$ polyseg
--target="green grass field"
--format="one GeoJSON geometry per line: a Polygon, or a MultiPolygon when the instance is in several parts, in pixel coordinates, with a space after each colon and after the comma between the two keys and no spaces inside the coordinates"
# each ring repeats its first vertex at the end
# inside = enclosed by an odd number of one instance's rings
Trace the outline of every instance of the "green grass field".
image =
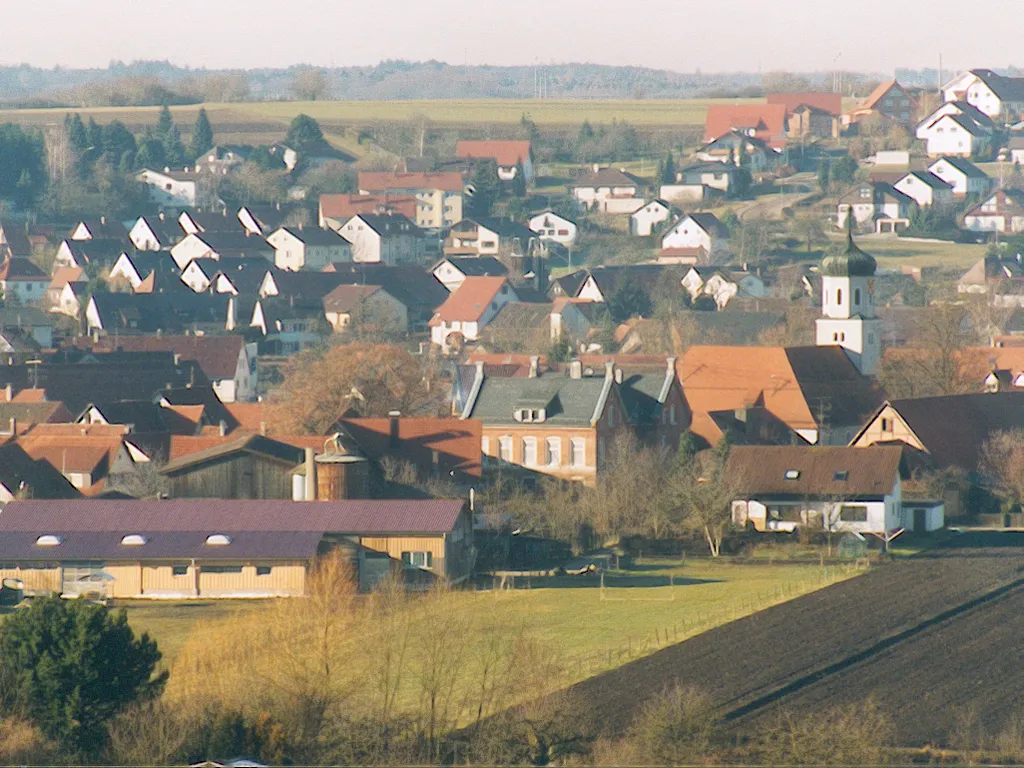
{"type": "MultiPolygon", "coordinates": [[[[971,266],[984,256],[988,246],[979,244],[963,244],[948,242],[917,242],[890,236],[877,237],[873,236],[862,236],[857,238],[857,245],[875,257],[881,267],[897,269],[904,266],[923,267],[921,266],[966,268],[971,266]]],[[[838,241],[838,235],[834,239],[838,241]]]]}
{"type": "MultiPolygon", "coordinates": [[[[559,652],[571,679],[590,676],[721,624],[810,591],[850,573],[832,568],[826,575],[820,567],[803,564],[731,564],[727,562],[693,561],[684,565],[663,560],[647,561],[631,571],[608,575],[603,593],[597,576],[519,579],[514,590],[464,591],[456,595],[456,608],[482,616],[486,627],[512,627],[523,622],[541,643],[559,652]],[[676,586],[667,586],[670,575],[676,586]]],[[[117,601],[115,607],[126,607],[131,625],[155,638],[164,655],[164,664],[173,669],[174,659],[192,632],[201,632],[205,622],[214,622],[245,612],[255,619],[267,604],[260,601],[117,601]]]]}

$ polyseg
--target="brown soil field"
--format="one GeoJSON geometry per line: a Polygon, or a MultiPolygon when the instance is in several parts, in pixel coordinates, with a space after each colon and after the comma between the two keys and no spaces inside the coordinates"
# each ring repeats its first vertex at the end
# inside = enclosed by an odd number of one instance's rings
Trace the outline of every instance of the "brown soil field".
{"type": "Polygon", "coordinates": [[[784,709],[802,711],[877,695],[895,720],[897,742],[906,746],[942,741],[948,733],[953,703],[976,704],[992,719],[1020,710],[1023,667],[1018,639],[1024,624],[1024,534],[968,534],[956,537],[944,548],[875,568],[867,574],[725,625],[573,687],[580,703],[580,726],[610,735],[625,733],[645,700],[669,684],[693,685],[711,697],[730,728],[741,734],[766,723],[784,709]],[[990,686],[982,697],[978,685],[990,686]]]}

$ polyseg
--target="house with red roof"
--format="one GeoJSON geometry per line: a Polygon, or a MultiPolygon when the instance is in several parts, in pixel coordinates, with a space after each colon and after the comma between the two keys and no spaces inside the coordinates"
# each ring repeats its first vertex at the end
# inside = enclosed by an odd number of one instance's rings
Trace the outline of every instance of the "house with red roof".
{"type": "Polygon", "coordinates": [[[512,181],[516,176],[519,166],[523,169],[524,178],[527,184],[533,181],[535,174],[531,141],[526,140],[459,140],[456,145],[456,157],[463,160],[484,159],[492,159],[496,161],[499,178],[503,181],[512,181]]]}
{"type": "Polygon", "coordinates": [[[843,116],[843,124],[855,124],[869,117],[876,116],[886,122],[907,125],[913,121],[916,108],[915,101],[906,90],[897,80],[890,80],[881,83],[851,112],[843,116]]]}
{"type": "Polygon", "coordinates": [[[432,342],[447,353],[460,347],[466,341],[474,341],[480,338],[481,331],[498,313],[505,304],[520,299],[505,277],[489,276],[465,277],[462,283],[437,310],[429,323],[432,342]]]}
{"type": "Polygon", "coordinates": [[[740,105],[712,105],[707,108],[704,142],[711,143],[733,130],[764,141],[772,149],[781,150],[786,146],[787,132],[787,109],[785,104],[744,104],[740,105]]]}
{"type": "Polygon", "coordinates": [[[359,214],[402,214],[414,222],[417,218],[417,198],[412,195],[393,195],[386,192],[371,194],[342,193],[336,194],[322,194],[319,199],[318,224],[320,228],[337,230],[352,217],[359,214]]]}
{"type": "Polygon", "coordinates": [[[372,195],[413,196],[418,201],[414,223],[420,228],[439,229],[460,222],[463,216],[463,192],[465,185],[461,172],[428,173],[424,172],[359,172],[358,177],[359,195],[372,195]]]}

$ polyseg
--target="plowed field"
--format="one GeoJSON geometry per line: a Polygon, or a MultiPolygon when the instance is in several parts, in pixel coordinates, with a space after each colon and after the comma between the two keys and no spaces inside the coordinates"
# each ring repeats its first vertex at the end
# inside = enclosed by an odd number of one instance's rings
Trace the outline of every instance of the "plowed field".
{"type": "Polygon", "coordinates": [[[587,703],[580,717],[608,735],[620,734],[628,727],[641,704],[661,688],[676,681],[698,687],[714,699],[729,726],[742,732],[764,724],[782,709],[806,711],[875,696],[896,720],[897,739],[906,746],[945,740],[957,707],[969,704],[991,721],[1019,710],[1024,697],[1024,659],[1020,640],[1024,632],[1024,534],[965,534],[944,549],[872,570],[868,574],[744,618],[577,685],[574,691],[587,703]]]}

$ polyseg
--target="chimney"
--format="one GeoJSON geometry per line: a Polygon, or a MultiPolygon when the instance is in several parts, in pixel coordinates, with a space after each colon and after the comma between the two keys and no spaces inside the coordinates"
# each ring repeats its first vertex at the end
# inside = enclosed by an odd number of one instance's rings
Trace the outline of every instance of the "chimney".
{"type": "Polygon", "coordinates": [[[219,420],[219,434],[222,438],[227,435],[227,422],[224,420],[219,420]]]}
{"type": "Polygon", "coordinates": [[[165,219],[165,212],[161,210],[158,215],[158,217],[160,221],[164,221],[165,219]]]}
{"type": "Polygon", "coordinates": [[[100,220],[101,225],[106,225],[106,217],[103,215],[101,215],[100,220]]]}
{"type": "Polygon", "coordinates": [[[593,172],[595,173],[599,172],[600,168],[600,166],[598,163],[594,163],[593,166],[593,172]]]}
{"type": "Polygon", "coordinates": [[[484,361],[477,361],[475,365],[476,370],[475,372],[477,378],[483,378],[485,371],[484,372],[485,365],[484,361]]]}
{"type": "Polygon", "coordinates": [[[260,427],[259,431],[261,436],[266,436],[266,422],[264,421],[260,421],[260,427]]]}
{"type": "Polygon", "coordinates": [[[5,396],[6,402],[12,402],[13,398],[13,385],[10,383],[8,383],[5,388],[5,396]]]}
{"type": "Polygon", "coordinates": [[[388,447],[389,451],[397,451],[399,446],[399,420],[402,413],[397,410],[393,410],[388,412],[389,424],[389,440],[388,447]]]}
{"type": "Polygon", "coordinates": [[[623,382],[623,369],[616,367],[614,370],[614,376],[616,383],[621,385],[623,382]]]}
{"type": "Polygon", "coordinates": [[[538,378],[539,374],[539,356],[534,355],[530,357],[530,365],[528,377],[532,379],[538,378]]]}
{"type": "Polygon", "coordinates": [[[316,473],[313,448],[306,447],[305,450],[305,488],[304,501],[316,501],[316,473]]]}
{"type": "Polygon", "coordinates": [[[17,435],[17,419],[13,417],[9,421],[10,427],[10,433],[13,437],[17,435]]]}
{"type": "Polygon", "coordinates": [[[673,375],[675,374],[675,370],[677,358],[675,356],[666,358],[666,373],[673,375]]]}
{"type": "Polygon", "coordinates": [[[605,361],[605,378],[609,380],[614,378],[615,365],[613,361],[605,361]]]}
{"type": "Polygon", "coordinates": [[[570,363],[570,379],[575,380],[580,380],[582,377],[582,362],[577,359],[573,359],[570,363]]]}

